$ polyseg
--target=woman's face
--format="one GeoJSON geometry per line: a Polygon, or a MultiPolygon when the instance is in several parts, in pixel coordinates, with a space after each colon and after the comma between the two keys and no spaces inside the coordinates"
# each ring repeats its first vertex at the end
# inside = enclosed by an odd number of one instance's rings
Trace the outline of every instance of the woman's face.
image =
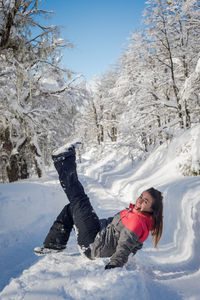
{"type": "Polygon", "coordinates": [[[135,208],[134,206],[135,211],[147,212],[151,212],[153,211],[151,207],[153,202],[153,198],[152,197],[148,192],[144,191],[136,201],[135,204],[135,208]]]}

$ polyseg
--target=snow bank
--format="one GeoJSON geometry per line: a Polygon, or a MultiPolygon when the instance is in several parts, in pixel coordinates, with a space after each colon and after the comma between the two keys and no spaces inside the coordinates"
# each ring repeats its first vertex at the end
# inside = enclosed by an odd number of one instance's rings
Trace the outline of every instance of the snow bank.
{"type": "Polygon", "coordinates": [[[2,290],[0,298],[4,300],[11,299],[54,299],[138,299],[142,300],[169,299],[191,299],[195,300],[199,299],[200,289],[199,283],[200,277],[200,258],[199,254],[200,236],[200,219],[199,215],[200,205],[200,176],[183,177],[182,166],[192,161],[192,165],[198,166],[197,163],[200,158],[199,150],[200,126],[197,126],[174,140],[168,145],[162,145],[145,161],[133,166],[129,160],[111,152],[96,163],[89,154],[83,156],[82,163],[78,165],[79,176],[99,217],[110,216],[124,207],[131,201],[133,202],[141,191],[149,187],[153,186],[161,190],[164,196],[164,230],[159,249],[155,251],[150,238],[146,243],[143,249],[134,256],[130,256],[128,263],[122,268],[104,271],[104,266],[109,259],[97,259],[92,262],[79,255],[74,233],[70,239],[67,249],[62,253],[41,257],[34,256],[32,249],[42,243],[46,233],[54,219],[66,202],[65,196],[59,185],[55,171],[51,170],[46,178],[38,180],[30,180],[13,184],[1,185],[0,200],[0,240],[1,244],[0,255],[1,278],[0,282],[2,290]]]}

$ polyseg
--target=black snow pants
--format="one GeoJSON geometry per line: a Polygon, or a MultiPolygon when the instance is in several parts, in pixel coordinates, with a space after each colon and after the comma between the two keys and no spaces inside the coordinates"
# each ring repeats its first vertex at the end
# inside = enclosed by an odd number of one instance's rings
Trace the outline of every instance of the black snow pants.
{"type": "Polygon", "coordinates": [[[51,227],[49,232],[44,241],[44,246],[48,248],[59,249],[63,249],[65,248],[70,235],[70,233],[74,225],[77,236],[77,240],[78,244],[82,249],[83,251],[87,249],[91,243],[93,243],[97,233],[100,231],[100,222],[92,206],[88,197],[85,193],[82,184],[79,182],[76,169],[75,156],[75,151],[76,150],[72,149],[57,160],[56,156],[52,157],[54,162],[54,165],[58,173],[61,186],[66,194],[70,203],[65,206],[51,227]]]}

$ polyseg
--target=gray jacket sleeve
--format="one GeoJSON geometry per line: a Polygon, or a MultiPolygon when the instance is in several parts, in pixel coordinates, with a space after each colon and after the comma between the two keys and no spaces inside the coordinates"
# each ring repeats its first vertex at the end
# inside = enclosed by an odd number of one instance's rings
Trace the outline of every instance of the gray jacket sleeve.
{"type": "Polygon", "coordinates": [[[115,253],[111,256],[110,263],[110,264],[118,267],[122,267],[128,260],[128,257],[130,253],[136,254],[137,250],[142,249],[143,243],[139,241],[139,237],[133,232],[128,229],[129,228],[124,227],[121,232],[120,235],[116,249],[115,253]]]}

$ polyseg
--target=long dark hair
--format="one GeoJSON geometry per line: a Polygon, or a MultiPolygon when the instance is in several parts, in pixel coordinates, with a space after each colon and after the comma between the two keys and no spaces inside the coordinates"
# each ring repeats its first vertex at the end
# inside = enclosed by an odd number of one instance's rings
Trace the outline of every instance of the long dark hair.
{"type": "Polygon", "coordinates": [[[152,207],[153,213],[153,218],[154,228],[152,232],[152,240],[153,238],[155,248],[156,248],[161,238],[163,230],[163,197],[161,192],[152,187],[146,190],[151,196],[153,199],[152,207]]]}

